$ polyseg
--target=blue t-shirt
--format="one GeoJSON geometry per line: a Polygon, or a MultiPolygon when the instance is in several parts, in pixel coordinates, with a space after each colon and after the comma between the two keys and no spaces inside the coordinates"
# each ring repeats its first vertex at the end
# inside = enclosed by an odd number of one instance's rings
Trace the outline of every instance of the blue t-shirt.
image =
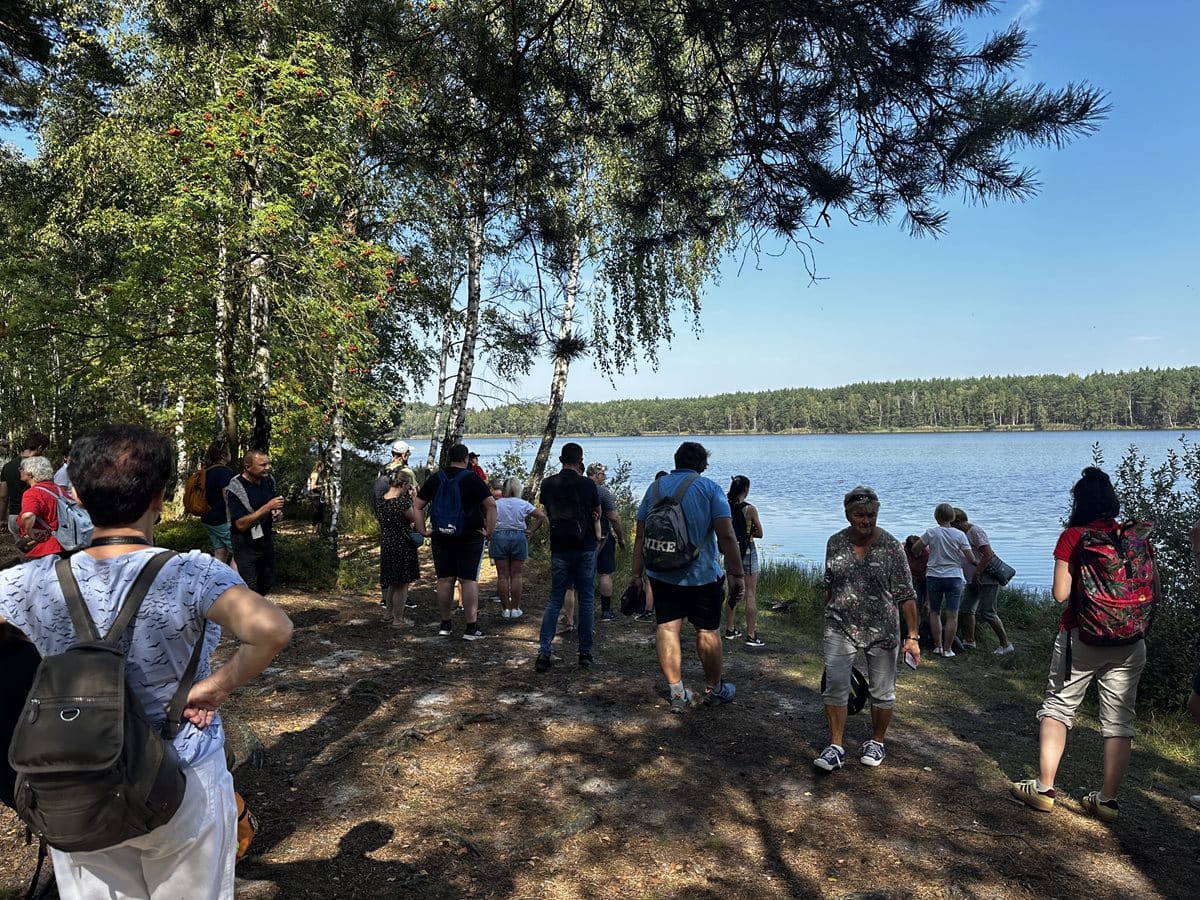
{"type": "MultiPolygon", "coordinates": [[[[695,479],[682,499],[682,504],[691,541],[700,551],[696,560],[687,568],[666,572],[647,570],[651,577],[661,581],[683,586],[696,586],[709,584],[721,579],[723,572],[718,560],[718,546],[714,529],[715,519],[732,517],[726,496],[718,484],[702,476],[695,479]]],[[[655,482],[663,497],[672,494],[687,476],[695,474],[693,470],[675,469],[655,482]]],[[[637,512],[637,522],[644,522],[654,503],[655,485],[647,489],[637,512]]]]}

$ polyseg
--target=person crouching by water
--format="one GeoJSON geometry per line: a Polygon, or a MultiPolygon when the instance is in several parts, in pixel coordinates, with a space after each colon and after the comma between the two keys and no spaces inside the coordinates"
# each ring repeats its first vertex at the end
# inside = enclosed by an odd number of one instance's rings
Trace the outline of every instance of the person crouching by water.
{"type": "Polygon", "coordinates": [[[843,742],[854,657],[859,649],[866,652],[873,737],[862,745],[861,764],[876,767],[886,758],[884,741],[894,706],[899,643],[918,665],[920,652],[915,594],[903,546],[892,535],[876,526],[880,503],[875,490],[859,485],[844,496],[844,512],[850,526],[834,534],[827,542],[825,570],[825,618],[823,647],[826,681],[823,696],[831,742],[812,763],[818,768],[830,772],[843,766],[846,753],[843,742]],[[901,612],[904,620],[904,641],[899,641],[901,612]]]}

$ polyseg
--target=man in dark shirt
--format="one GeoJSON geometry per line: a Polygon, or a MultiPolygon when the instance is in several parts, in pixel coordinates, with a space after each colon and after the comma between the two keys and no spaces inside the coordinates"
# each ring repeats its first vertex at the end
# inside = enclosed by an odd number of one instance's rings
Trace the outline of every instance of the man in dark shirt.
{"type": "Polygon", "coordinates": [[[448,465],[424,482],[413,503],[421,533],[431,537],[431,548],[437,580],[436,593],[441,620],[438,634],[446,637],[452,634],[451,607],[455,582],[460,583],[466,623],[463,636],[465,640],[478,640],[485,636],[478,625],[478,573],[485,540],[490,538],[495,525],[496,505],[490,489],[485,482],[467,468],[468,447],[456,443],[447,452],[448,465]],[[461,529],[439,522],[435,514],[431,530],[426,522],[427,512],[432,515],[440,504],[435,502],[441,490],[458,490],[461,506],[461,529]]]}
{"type": "Polygon", "coordinates": [[[575,587],[578,604],[579,630],[579,666],[591,666],[594,625],[594,588],[597,540],[600,527],[600,499],[596,483],[583,475],[583,447],[576,443],[566,443],[559,456],[562,467],[559,473],[546,479],[541,486],[540,499],[549,519],[552,582],[550,600],[544,612],[540,635],[540,646],[534,670],[545,673],[552,664],[551,646],[567,588],[575,587]]]}
{"type": "Polygon", "coordinates": [[[270,457],[263,451],[252,450],[243,455],[243,473],[229,481],[226,490],[227,505],[234,557],[238,571],[250,589],[265,596],[275,584],[275,558],[272,533],[273,522],[282,517],[283,498],[276,493],[274,481],[270,474],[270,457]]]}

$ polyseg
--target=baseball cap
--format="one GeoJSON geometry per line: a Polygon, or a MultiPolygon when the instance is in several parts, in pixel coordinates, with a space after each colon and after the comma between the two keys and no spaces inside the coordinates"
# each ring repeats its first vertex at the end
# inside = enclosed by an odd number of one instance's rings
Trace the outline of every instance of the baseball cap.
{"type": "Polygon", "coordinates": [[[409,444],[402,440],[396,440],[391,446],[391,451],[393,455],[403,455],[410,452],[411,448],[409,444]]]}
{"type": "Polygon", "coordinates": [[[605,474],[607,470],[606,466],[602,463],[596,462],[589,465],[586,470],[586,475],[591,476],[597,474],[605,474]]]}

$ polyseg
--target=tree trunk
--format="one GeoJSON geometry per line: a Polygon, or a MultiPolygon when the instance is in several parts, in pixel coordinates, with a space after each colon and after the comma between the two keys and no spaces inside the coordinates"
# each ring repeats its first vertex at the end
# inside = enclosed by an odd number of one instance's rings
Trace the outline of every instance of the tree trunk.
{"type": "Polygon", "coordinates": [[[224,226],[218,221],[217,232],[217,281],[215,301],[216,350],[215,383],[215,440],[226,440],[231,455],[236,459],[239,453],[235,365],[235,320],[233,297],[229,287],[228,256],[224,226]]]}
{"type": "Polygon", "coordinates": [[[467,404],[469,398],[473,372],[481,306],[481,277],[485,223],[486,192],[481,192],[470,222],[470,232],[468,249],[467,304],[462,317],[463,334],[455,385],[447,415],[439,461],[444,465],[447,452],[451,446],[461,442],[464,428],[467,404]]]}
{"type": "MultiPolygon", "coordinates": [[[[324,515],[319,527],[321,535],[331,547],[336,549],[339,533],[340,511],[343,483],[343,450],[345,434],[343,407],[335,402],[332,409],[327,437],[322,447],[319,464],[322,470],[319,482],[322,486],[322,498],[324,505],[324,515]]],[[[342,394],[342,374],[340,364],[334,363],[331,383],[332,395],[336,398],[342,394]]]]}
{"type": "Polygon", "coordinates": [[[190,464],[185,435],[185,412],[186,408],[184,395],[181,390],[177,395],[175,405],[175,414],[174,435],[176,447],[176,478],[171,500],[176,501],[182,500],[182,492],[188,477],[190,464]]]}
{"type": "Polygon", "coordinates": [[[455,323],[455,314],[453,304],[453,290],[450,294],[450,310],[444,317],[437,380],[437,394],[434,409],[434,419],[431,431],[430,445],[426,463],[427,469],[432,470],[439,456],[438,449],[442,420],[443,408],[453,330],[455,323]]]}
{"type": "Polygon", "coordinates": [[[530,503],[537,496],[557,433],[563,407],[571,359],[570,354],[565,351],[573,332],[573,318],[578,292],[582,256],[581,252],[582,236],[576,234],[564,296],[563,312],[559,325],[558,346],[554,362],[546,423],[525,491],[525,497],[530,503]]]}

